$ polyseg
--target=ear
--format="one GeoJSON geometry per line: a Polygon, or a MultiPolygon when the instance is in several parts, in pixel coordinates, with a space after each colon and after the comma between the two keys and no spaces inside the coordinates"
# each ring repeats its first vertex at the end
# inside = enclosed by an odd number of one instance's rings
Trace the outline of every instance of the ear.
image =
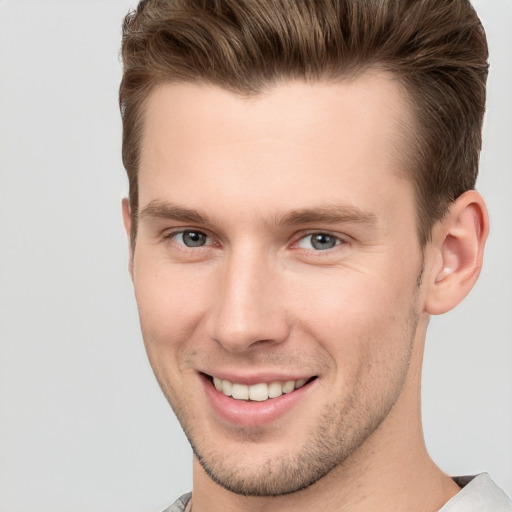
{"type": "Polygon", "coordinates": [[[434,227],[431,245],[431,263],[428,275],[429,279],[425,307],[427,313],[434,315],[445,313],[460,303],[473,287],[480,273],[482,264],[484,247],[489,231],[489,222],[487,210],[483,199],[478,192],[472,190],[464,193],[453,203],[444,218],[434,227]]]}
{"type": "Polygon", "coordinates": [[[128,198],[123,198],[122,203],[122,212],[124,228],[129,241],[130,252],[129,257],[129,264],[128,269],[133,279],[133,245],[131,241],[131,233],[132,219],[131,210],[128,198]]]}

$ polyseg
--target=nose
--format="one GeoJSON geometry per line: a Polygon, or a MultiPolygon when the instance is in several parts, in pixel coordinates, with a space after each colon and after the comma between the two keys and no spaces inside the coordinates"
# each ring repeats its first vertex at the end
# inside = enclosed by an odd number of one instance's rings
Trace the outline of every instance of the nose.
{"type": "Polygon", "coordinates": [[[253,251],[240,251],[232,253],[224,262],[222,270],[219,274],[217,293],[212,299],[214,303],[209,320],[209,331],[210,337],[230,352],[236,353],[281,343],[287,339],[290,327],[286,312],[286,306],[283,302],[283,292],[278,269],[265,258],[253,251]]]}

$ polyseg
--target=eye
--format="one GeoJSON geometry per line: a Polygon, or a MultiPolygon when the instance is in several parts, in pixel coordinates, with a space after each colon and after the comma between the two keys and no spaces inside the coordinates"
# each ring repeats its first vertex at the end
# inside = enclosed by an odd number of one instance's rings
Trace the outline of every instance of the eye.
{"type": "Polygon", "coordinates": [[[171,233],[168,238],[177,243],[184,246],[193,248],[198,247],[202,247],[206,245],[210,245],[211,241],[209,237],[204,233],[199,231],[190,230],[186,230],[176,233],[171,233]]]}
{"type": "Polygon", "coordinates": [[[302,248],[311,250],[312,249],[316,251],[322,251],[331,249],[336,246],[341,244],[341,240],[337,237],[327,233],[318,232],[316,233],[310,234],[300,239],[297,245],[302,248]]]}

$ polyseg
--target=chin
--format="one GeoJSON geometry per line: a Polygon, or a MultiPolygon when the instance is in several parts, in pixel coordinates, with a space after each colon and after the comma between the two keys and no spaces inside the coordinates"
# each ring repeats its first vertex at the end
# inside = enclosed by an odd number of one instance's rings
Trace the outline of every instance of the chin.
{"type": "Polygon", "coordinates": [[[278,446],[272,447],[258,440],[258,434],[253,431],[246,430],[247,440],[233,442],[226,438],[221,441],[211,439],[204,432],[198,433],[196,428],[189,429],[181,423],[192,447],[195,457],[205,472],[214,482],[230,492],[243,496],[266,497],[282,496],[304,490],[328,475],[334,470],[343,466],[378,426],[387,413],[371,418],[361,428],[354,430],[354,417],[350,414],[344,418],[343,408],[336,404],[330,404],[316,425],[306,432],[301,443],[294,444],[289,443],[280,451],[278,446]],[[229,450],[230,442],[233,449],[229,450]],[[219,449],[224,445],[225,449],[219,449]]]}

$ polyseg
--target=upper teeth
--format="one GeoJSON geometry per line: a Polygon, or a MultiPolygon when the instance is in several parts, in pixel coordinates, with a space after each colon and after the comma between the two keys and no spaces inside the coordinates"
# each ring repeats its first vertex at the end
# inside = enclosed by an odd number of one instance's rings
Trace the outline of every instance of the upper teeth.
{"type": "Polygon", "coordinates": [[[259,383],[252,385],[247,385],[233,382],[226,380],[222,380],[213,376],[213,382],[216,389],[226,395],[238,400],[244,400],[263,401],[269,398],[275,398],[280,396],[284,393],[288,393],[303,386],[307,380],[306,378],[296,380],[284,381],[276,381],[269,383],[259,383]]]}

